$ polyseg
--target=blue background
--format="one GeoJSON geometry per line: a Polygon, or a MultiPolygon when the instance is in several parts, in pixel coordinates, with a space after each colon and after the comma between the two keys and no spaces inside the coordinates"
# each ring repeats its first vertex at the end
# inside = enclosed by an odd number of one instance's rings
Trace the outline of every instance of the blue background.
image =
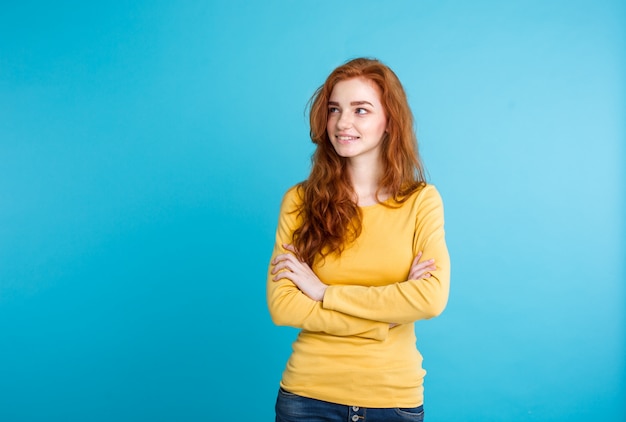
{"type": "Polygon", "coordinates": [[[234,1],[38,2],[29,0],[4,4],[0,16],[0,421],[179,421],[272,420],[275,393],[296,330],[272,325],[265,304],[265,276],[282,192],[308,175],[311,151],[304,105],[332,68],[358,55],[378,57],[394,69],[407,89],[428,174],[444,198],[453,274],[449,306],[441,317],[417,324],[418,344],[427,370],[426,405],[429,421],[622,421],[626,419],[625,256],[626,6],[620,1],[344,1],[234,1]]]}

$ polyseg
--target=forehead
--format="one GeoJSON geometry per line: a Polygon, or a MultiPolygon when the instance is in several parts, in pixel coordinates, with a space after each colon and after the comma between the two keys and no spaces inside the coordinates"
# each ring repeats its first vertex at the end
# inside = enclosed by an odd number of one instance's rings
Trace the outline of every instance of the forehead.
{"type": "Polygon", "coordinates": [[[368,101],[374,103],[380,104],[380,89],[372,80],[361,77],[354,78],[343,80],[335,84],[330,96],[329,101],[368,101]]]}

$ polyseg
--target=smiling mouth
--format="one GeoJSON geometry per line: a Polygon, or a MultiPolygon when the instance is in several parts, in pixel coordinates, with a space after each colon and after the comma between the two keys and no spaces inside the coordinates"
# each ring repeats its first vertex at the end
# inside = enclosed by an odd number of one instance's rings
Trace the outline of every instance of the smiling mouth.
{"type": "Polygon", "coordinates": [[[359,139],[359,137],[353,136],[336,136],[336,139],[340,142],[350,142],[359,139]]]}

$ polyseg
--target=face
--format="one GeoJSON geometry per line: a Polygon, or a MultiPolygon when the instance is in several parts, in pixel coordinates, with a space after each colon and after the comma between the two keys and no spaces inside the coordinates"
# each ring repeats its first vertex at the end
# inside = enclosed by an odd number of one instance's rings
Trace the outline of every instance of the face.
{"type": "Polygon", "coordinates": [[[334,87],[331,93],[328,104],[329,110],[327,125],[327,133],[332,144],[338,155],[352,159],[367,159],[376,160],[380,157],[382,141],[386,131],[387,123],[386,114],[381,102],[379,90],[375,83],[367,79],[359,77],[338,82],[334,87]]]}

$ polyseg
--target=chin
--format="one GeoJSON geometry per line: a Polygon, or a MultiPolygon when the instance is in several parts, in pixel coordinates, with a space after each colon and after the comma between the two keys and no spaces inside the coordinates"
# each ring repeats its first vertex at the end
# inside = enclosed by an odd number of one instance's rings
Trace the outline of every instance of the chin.
{"type": "Polygon", "coordinates": [[[341,146],[337,147],[334,148],[334,149],[337,155],[344,158],[349,158],[357,154],[357,152],[345,148],[341,146]]]}

